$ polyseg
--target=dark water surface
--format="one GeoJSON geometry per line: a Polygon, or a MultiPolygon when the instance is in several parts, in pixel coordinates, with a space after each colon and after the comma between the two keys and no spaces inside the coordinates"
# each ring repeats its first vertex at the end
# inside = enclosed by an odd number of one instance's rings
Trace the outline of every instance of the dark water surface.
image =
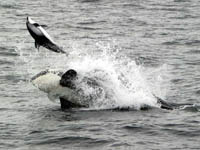
{"type": "MultiPolygon", "coordinates": [[[[14,0],[7,0],[0,2],[0,91],[0,149],[36,150],[43,149],[53,150],[66,149],[168,149],[200,149],[200,107],[199,103],[200,87],[200,2],[196,0],[148,0],[144,1],[138,0],[57,0],[22,0],[18,1],[14,0]],[[144,111],[139,110],[131,111],[94,110],[96,109],[61,111],[58,103],[53,103],[48,100],[47,96],[32,85],[29,81],[32,76],[41,71],[48,68],[54,68],[65,69],[66,65],[64,59],[69,59],[73,62],[81,61],[76,54],[91,56],[92,57],[105,52],[107,56],[112,57],[114,53],[117,61],[118,59],[127,69],[129,62],[135,62],[138,68],[134,69],[130,67],[130,75],[141,68],[141,76],[132,77],[136,79],[145,78],[148,88],[156,94],[170,102],[183,103],[190,103],[194,104],[193,106],[170,111],[157,108],[144,111]],[[36,21],[49,26],[46,29],[57,43],[62,46],[69,52],[71,57],[62,56],[41,48],[39,52],[34,48],[33,40],[27,31],[25,24],[27,16],[31,16],[36,21]]],[[[137,91],[137,87],[131,87],[137,91]]],[[[143,96],[140,101],[144,101],[143,96]]],[[[141,84],[136,82],[135,85],[141,84]]]]}

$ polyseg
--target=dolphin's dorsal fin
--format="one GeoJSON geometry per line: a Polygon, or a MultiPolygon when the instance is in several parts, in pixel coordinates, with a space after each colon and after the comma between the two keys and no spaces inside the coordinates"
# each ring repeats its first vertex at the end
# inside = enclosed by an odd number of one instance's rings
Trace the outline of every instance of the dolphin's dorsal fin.
{"type": "Polygon", "coordinates": [[[44,28],[49,27],[46,25],[39,25],[44,28]]]}
{"type": "Polygon", "coordinates": [[[40,45],[35,41],[35,48],[37,48],[39,50],[40,45]]]}

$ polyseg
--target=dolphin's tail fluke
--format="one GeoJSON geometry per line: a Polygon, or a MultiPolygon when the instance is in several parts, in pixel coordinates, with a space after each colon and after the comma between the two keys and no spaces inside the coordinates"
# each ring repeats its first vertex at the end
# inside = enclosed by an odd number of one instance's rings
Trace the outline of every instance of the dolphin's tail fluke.
{"type": "Polygon", "coordinates": [[[57,53],[66,53],[62,48],[55,44],[49,41],[49,42],[43,44],[42,46],[43,46],[48,49],[57,53]]]}

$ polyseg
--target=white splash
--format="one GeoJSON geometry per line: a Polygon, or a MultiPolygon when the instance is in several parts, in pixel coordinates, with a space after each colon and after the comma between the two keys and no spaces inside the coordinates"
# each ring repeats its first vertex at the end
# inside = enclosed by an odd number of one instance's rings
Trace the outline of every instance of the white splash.
{"type": "Polygon", "coordinates": [[[19,50],[20,58],[26,62],[25,65],[30,78],[36,74],[43,70],[49,69],[54,69],[61,70],[64,72],[70,69],[75,69],[82,78],[79,79],[76,84],[78,84],[80,90],[78,92],[79,96],[79,100],[83,103],[88,103],[89,108],[94,109],[103,109],[119,107],[132,107],[138,109],[145,105],[155,107],[159,107],[156,99],[153,94],[158,93],[163,97],[166,96],[159,93],[162,93],[162,89],[159,88],[165,80],[162,78],[162,74],[164,74],[163,68],[167,69],[163,66],[156,68],[151,68],[150,72],[154,72],[154,74],[149,74],[146,72],[148,69],[141,66],[136,65],[135,61],[121,54],[118,51],[116,47],[105,46],[98,43],[98,52],[93,52],[93,53],[85,51],[83,52],[77,49],[71,51],[71,53],[67,56],[61,54],[57,54],[47,51],[43,49],[39,53],[34,51],[33,52],[24,54],[23,49],[19,50]],[[101,86],[91,86],[86,82],[85,77],[96,81],[101,86]],[[153,85],[154,82],[157,85],[153,85]],[[155,77],[159,76],[159,78],[155,77]]]}

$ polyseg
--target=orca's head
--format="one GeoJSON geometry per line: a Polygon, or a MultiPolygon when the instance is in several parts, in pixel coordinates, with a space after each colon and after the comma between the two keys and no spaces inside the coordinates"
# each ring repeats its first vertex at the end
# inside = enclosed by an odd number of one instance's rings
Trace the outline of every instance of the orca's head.
{"type": "Polygon", "coordinates": [[[67,71],[62,75],[60,82],[60,85],[65,87],[74,88],[75,88],[75,86],[73,82],[73,79],[74,81],[77,77],[77,72],[75,70],[71,69],[67,71]]]}
{"type": "Polygon", "coordinates": [[[30,81],[31,81],[33,85],[40,89],[42,91],[48,93],[53,90],[58,89],[56,88],[60,87],[60,83],[59,85],[61,78],[61,76],[63,73],[59,71],[53,70],[46,70],[44,71],[43,71],[39,73],[32,77],[30,81]]]}

